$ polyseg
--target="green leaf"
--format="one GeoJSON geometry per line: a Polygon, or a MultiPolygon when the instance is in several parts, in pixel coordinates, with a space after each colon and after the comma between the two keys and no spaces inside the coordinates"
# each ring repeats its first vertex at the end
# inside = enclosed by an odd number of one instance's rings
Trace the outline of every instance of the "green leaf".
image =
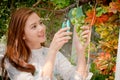
{"type": "MultiPolygon", "coordinates": [[[[76,9],[76,15],[77,13],[76,17],[79,17],[84,16],[82,8],[82,6],[78,7],[76,9]]],[[[72,13],[72,12],[74,8],[70,10],[68,14],[69,18],[72,19],[73,18],[72,13]]]]}

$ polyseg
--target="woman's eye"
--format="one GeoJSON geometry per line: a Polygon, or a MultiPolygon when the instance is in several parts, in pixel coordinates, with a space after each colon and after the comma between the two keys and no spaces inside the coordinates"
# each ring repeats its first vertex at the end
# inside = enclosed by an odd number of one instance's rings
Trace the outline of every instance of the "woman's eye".
{"type": "Polygon", "coordinates": [[[41,21],[38,23],[43,24],[43,22],[41,21]]]}
{"type": "Polygon", "coordinates": [[[33,28],[32,29],[36,28],[38,26],[35,25],[31,27],[33,28]]]}

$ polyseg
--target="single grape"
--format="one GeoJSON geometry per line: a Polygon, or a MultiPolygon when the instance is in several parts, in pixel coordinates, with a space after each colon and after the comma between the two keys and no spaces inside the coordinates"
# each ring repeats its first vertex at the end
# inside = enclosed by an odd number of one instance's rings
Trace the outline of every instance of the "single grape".
{"type": "Polygon", "coordinates": [[[77,14],[77,8],[74,8],[72,11],[72,15],[74,18],[77,14]]]}
{"type": "Polygon", "coordinates": [[[75,18],[72,18],[71,21],[72,24],[75,25],[75,18]]]}

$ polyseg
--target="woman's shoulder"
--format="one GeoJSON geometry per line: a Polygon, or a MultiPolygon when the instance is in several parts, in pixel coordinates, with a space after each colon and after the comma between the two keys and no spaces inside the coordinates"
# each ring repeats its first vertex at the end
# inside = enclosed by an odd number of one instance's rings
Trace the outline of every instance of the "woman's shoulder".
{"type": "Polygon", "coordinates": [[[6,50],[5,44],[1,43],[0,44],[0,63],[1,65],[1,61],[5,53],[5,48],[6,50]]]}
{"type": "Polygon", "coordinates": [[[6,45],[2,43],[0,43],[0,55],[3,55],[5,53],[6,45]]]}

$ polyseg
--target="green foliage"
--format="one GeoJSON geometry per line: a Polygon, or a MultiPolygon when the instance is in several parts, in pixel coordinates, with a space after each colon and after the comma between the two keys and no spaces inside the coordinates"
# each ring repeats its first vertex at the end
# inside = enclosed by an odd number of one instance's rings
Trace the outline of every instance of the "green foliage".
{"type": "Polygon", "coordinates": [[[73,1],[74,0],[51,0],[49,1],[53,2],[57,9],[60,9],[65,7],[71,4],[69,3],[73,1]]]}
{"type": "Polygon", "coordinates": [[[37,0],[18,0],[14,2],[14,6],[17,8],[24,7],[32,7],[33,4],[36,3],[37,0]]]}
{"type": "Polygon", "coordinates": [[[61,26],[63,18],[61,16],[57,17],[54,15],[53,14],[50,18],[50,20],[46,21],[44,21],[44,23],[46,26],[47,32],[46,30],[47,38],[47,43],[50,43],[55,33],[60,29],[62,25],[61,26]]]}
{"type": "MultiPolygon", "coordinates": [[[[56,9],[61,9],[66,7],[69,6],[69,5],[74,3],[76,1],[72,0],[41,0],[45,3],[47,4],[44,6],[51,4],[54,5],[50,7],[54,7],[56,9]]],[[[47,7],[48,7],[49,6],[47,6],[47,7]]]]}
{"type": "Polygon", "coordinates": [[[96,9],[97,13],[96,16],[99,17],[103,14],[107,13],[107,9],[102,7],[97,7],[96,9]]]}
{"type": "Polygon", "coordinates": [[[5,0],[1,3],[0,4],[0,39],[1,37],[2,36],[6,33],[8,25],[9,17],[10,13],[10,9],[7,7],[9,6],[7,1],[5,0]]]}

